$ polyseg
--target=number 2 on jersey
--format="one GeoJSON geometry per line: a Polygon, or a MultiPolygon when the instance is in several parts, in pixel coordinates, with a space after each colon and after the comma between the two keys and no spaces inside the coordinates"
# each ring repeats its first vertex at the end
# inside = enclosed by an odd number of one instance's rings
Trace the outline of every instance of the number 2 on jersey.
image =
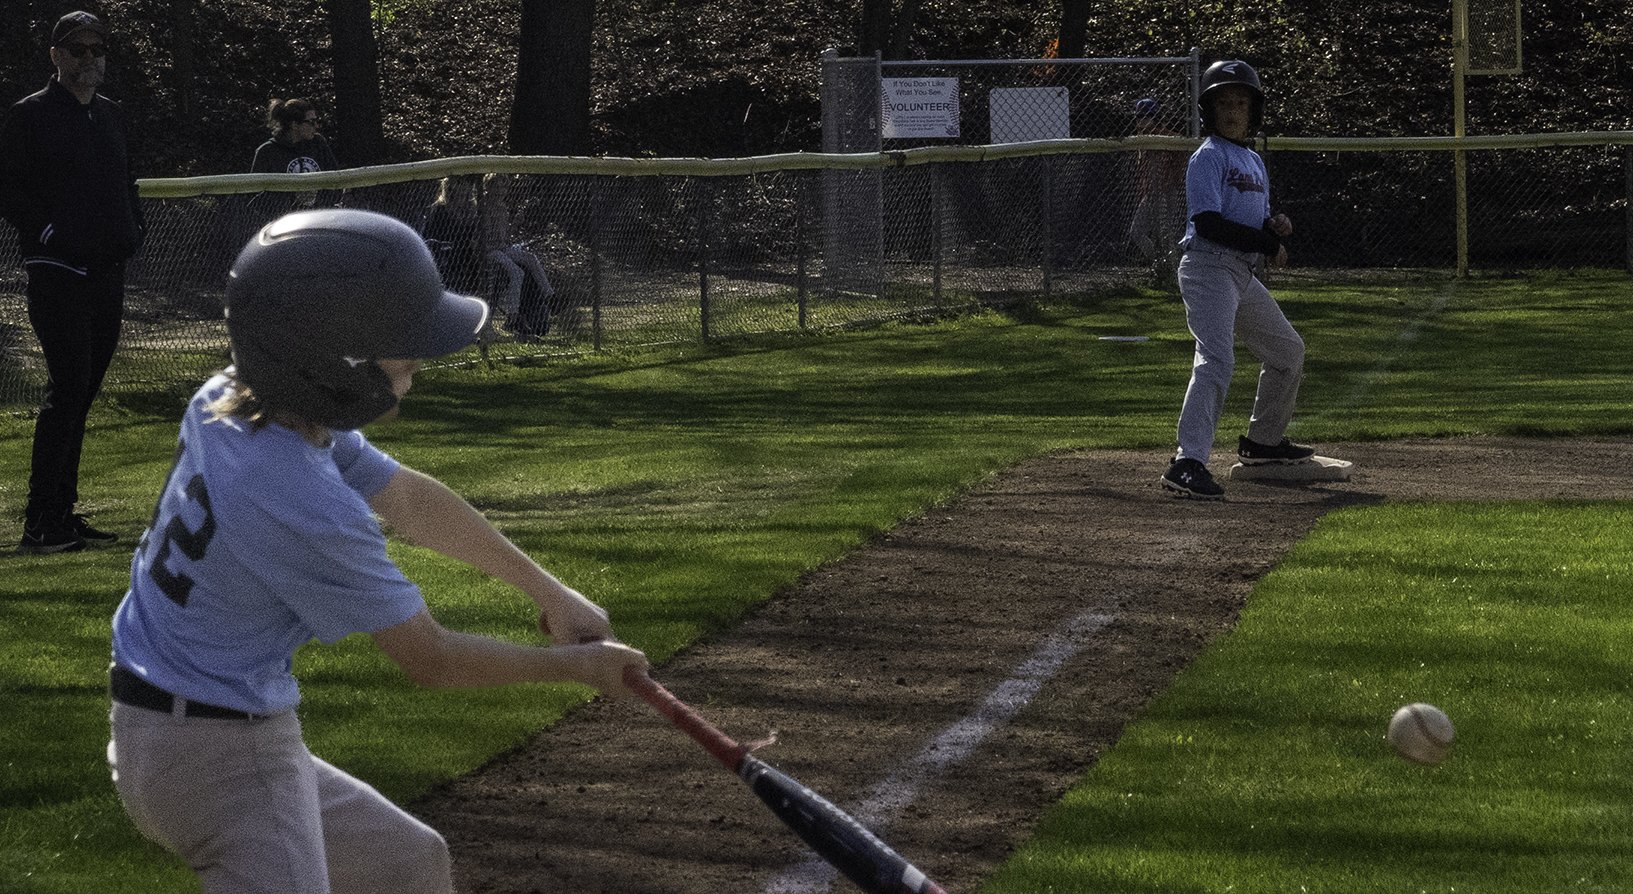
{"type": "MultiPolygon", "coordinates": [[[[184,573],[174,573],[166,566],[174,548],[193,562],[201,560],[216,531],[216,525],[202,474],[194,474],[188,481],[183,492],[188,501],[198,504],[203,509],[203,520],[196,530],[189,527],[178,511],[172,515],[162,532],[162,537],[156,554],[150,564],[150,578],[171,600],[184,607],[195,584],[194,580],[184,573]]],[[[177,461],[185,449],[185,444],[178,446],[177,461]]],[[[150,525],[150,534],[159,514],[156,508],[154,520],[150,525]]],[[[171,481],[167,480],[165,492],[169,491],[171,481]]],[[[173,478],[175,470],[174,465],[170,473],[173,478]]]]}

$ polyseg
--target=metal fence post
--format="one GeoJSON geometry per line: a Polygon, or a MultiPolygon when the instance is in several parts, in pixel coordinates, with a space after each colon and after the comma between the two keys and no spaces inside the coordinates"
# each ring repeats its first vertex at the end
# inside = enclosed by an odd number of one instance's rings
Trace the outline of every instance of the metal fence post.
{"type": "MultiPolygon", "coordinates": [[[[602,300],[603,296],[600,253],[602,217],[600,213],[596,213],[592,223],[589,235],[591,308],[592,316],[592,350],[599,352],[602,348],[603,329],[602,308],[602,300]]],[[[597,202],[595,208],[605,207],[604,202],[597,202]]]]}
{"type": "Polygon", "coordinates": [[[796,248],[796,295],[798,328],[803,331],[808,328],[808,293],[807,272],[808,250],[805,218],[809,195],[809,178],[801,176],[799,182],[803,185],[794,191],[799,198],[795,205],[794,224],[796,248]]]}
{"type": "Polygon", "coordinates": [[[1467,214],[1467,154],[1460,141],[1465,137],[1465,75],[1469,66],[1467,0],[1453,0],[1452,46],[1453,50],[1453,135],[1460,142],[1454,151],[1454,213],[1456,260],[1455,276],[1466,279],[1469,272],[1469,240],[1467,214]]]}
{"type": "Polygon", "coordinates": [[[943,223],[944,203],[942,180],[943,165],[933,163],[930,167],[931,182],[932,226],[932,294],[935,305],[939,308],[942,304],[942,272],[944,245],[943,223]]]}
{"type": "Polygon", "coordinates": [[[1200,99],[1200,78],[1202,69],[1200,62],[1200,47],[1193,47],[1190,51],[1188,63],[1188,84],[1190,95],[1188,122],[1189,134],[1192,138],[1201,138],[1200,99]]]}
{"type": "Polygon", "coordinates": [[[1052,284],[1054,235],[1053,230],[1054,167],[1055,155],[1043,156],[1044,168],[1044,189],[1042,215],[1043,225],[1042,294],[1045,299],[1051,298],[1052,284]]]}
{"type": "Polygon", "coordinates": [[[1625,257],[1626,267],[1629,273],[1633,275],[1633,146],[1629,146],[1624,149],[1624,171],[1626,187],[1624,197],[1627,206],[1626,217],[1626,252],[1625,257]]]}
{"type": "MultiPolygon", "coordinates": [[[[884,296],[884,215],[883,180],[885,172],[874,170],[825,169],[822,173],[821,252],[822,270],[820,287],[824,295],[884,296]]],[[[866,57],[840,57],[835,49],[822,53],[821,87],[822,151],[830,153],[876,153],[882,150],[881,63],[878,52],[866,57]]]]}
{"type": "Polygon", "coordinates": [[[699,254],[698,269],[700,296],[700,334],[702,339],[706,340],[710,338],[710,320],[711,306],[709,286],[710,261],[709,250],[709,220],[708,207],[709,191],[707,178],[698,178],[695,182],[699,194],[697,220],[699,254]]]}

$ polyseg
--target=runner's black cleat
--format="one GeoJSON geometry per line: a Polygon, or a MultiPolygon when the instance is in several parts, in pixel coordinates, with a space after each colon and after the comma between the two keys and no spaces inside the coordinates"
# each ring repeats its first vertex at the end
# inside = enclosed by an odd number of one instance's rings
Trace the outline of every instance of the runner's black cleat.
{"type": "Polygon", "coordinates": [[[1263,464],[1286,464],[1307,462],[1315,455],[1315,448],[1295,443],[1284,437],[1277,445],[1264,445],[1245,437],[1240,437],[1237,451],[1239,459],[1244,465],[1263,464]]]}
{"type": "Polygon", "coordinates": [[[1167,471],[1160,480],[1161,486],[1182,498],[1206,500],[1223,500],[1225,491],[1215,480],[1204,464],[1192,458],[1180,458],[1173,461],[1167,471]]]}

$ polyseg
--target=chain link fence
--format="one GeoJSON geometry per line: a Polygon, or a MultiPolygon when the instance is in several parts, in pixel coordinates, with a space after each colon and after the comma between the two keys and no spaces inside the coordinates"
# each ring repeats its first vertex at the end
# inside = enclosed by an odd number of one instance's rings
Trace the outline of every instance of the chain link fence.
{"type": "MultiPolygon", "coordinates": [[[[1173,286],[1171,273],[1138,246],[1139,166],[1154,153],[1182,160],[1196,145],[1189,136],[1149,136],[847,153],[808,153],[719,161],[480,157],[304,175],[244,175],[142,182],[149,241],[130,266],[126,324],[107,393],[184,388],[229,361],[220,307],[225,274],[238,248],[258,227],[295,206],[340,205],[387,212],[419,228],[436,250],[450,283],[490,300],[500,324],[485,343],[449,361],[471,363],[845,326],[1055,296],[1089,299],[1135,285],[1173,286]]],[[[1265,148],[1277,206],[1295,219],[1293,263],[1305,269],[1426,268],[1443,274],[1456,263],[1452,157],[1459,145],[1469,154],[1470,262],[1474,270],[1629,266],[1633,133],[1605,133],[1502,138],[1371,140],[1274,139],[1265,148]]],[[[0,405],[24,412],[39,399],[45,375],[27,320],[23,277],[14,262],[0,267],[0,405]]],[[[1148,233],[1155,244],[1171,249],[1183,224],[1183,187],[1173,185],[1148,233]]],[[[0,227],[0,259],[17,259],[15,233],[0,227]]]]}
{"type": "Polygon", "coordinates": [[[1419,267],[1445,270],[1457,267],[1454,159],[1458,145],[1465,146],[1468,170],[1467,215],[1470,269],[1489,271],[1591,267],[1633,270],[1629,199],[1633,186],[1633,133],[1591,133],[1470,138],[1460,143],[1449,138],[1419,138],[1415,140],[1326,140],[1311,138],[1270,140],[1265,152],[1276,203],[1299,226],[1291,247],[1300,266],[1327,268],[1419,267]]]}

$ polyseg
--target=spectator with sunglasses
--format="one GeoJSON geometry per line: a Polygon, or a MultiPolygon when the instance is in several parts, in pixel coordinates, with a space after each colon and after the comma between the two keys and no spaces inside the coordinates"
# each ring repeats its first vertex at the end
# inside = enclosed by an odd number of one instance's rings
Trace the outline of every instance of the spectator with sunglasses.
{"type": "Polygon", "coordinates": [[[143,242],[145,226],[129,152],[127,119],[120,105],[96,92],[105,77],[108,29],[95,15],[77,10],[61,17],[52,29],[49,56],[57,71],[44,88],[11,106],[0,123],[0,214],[17,229],[22,263],[27,275],[27,311],[46,363],[47,383],[35,427],[21,552],[39,554],[67,552],[116,543],[118,534],[96,529],[77,510],[80,459],[88,415],[117,347],[123,315],[126,264],[143,242]]]}
{"type": "Polygon", "coordinates": [[[309,101],[300,98],[284,99],[273,98],[269,105],[266,122],[273,136],[257,149],[252,164],[251,173],[305,173],[338,169],[340,166],[329,144],[319,131],[320,123],[317,111],[309,101]]]}

